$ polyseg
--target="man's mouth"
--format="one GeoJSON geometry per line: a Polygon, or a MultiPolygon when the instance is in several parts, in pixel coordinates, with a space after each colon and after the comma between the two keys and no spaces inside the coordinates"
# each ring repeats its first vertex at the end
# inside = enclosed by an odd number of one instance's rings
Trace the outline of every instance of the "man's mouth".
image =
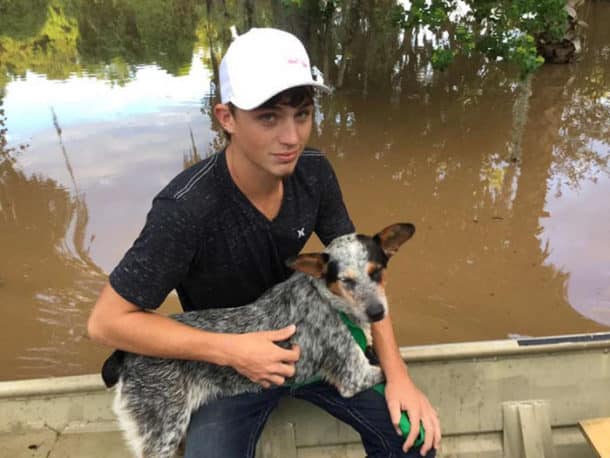
{"type": "Polygon", "coordinates": [[[279,162],[286,163],[294,161],[298,156],[298,150],[282,153],[277,153],[273,154],[274,158],[276,158],[279,162]]]}

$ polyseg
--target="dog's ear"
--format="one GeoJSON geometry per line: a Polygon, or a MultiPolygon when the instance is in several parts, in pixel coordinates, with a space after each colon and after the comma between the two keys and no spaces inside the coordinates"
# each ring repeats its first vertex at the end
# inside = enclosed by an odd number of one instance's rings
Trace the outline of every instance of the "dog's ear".
{"type": "Polygon", "coordinates": [[[285,262],[287,266],[294,270],[302,272],[317,278],[322,278],[325,272],[329,257],[328,253],[310,253],[308,254],[301,254],[295,257],[288,258],[285,262]]]}
{"type": "Polygon", "coordinates": [[[411,238],[415,231],[415,226],[410,223],[396,223],[385,228],[374,236],[373,238],[381,247],[388,258],[392,257],[397,252],[401,245],[411,238]]]}

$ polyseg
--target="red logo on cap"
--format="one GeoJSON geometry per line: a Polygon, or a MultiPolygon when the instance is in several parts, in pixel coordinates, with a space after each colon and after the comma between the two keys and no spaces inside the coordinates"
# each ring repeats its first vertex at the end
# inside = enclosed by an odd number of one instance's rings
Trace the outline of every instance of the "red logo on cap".
{"type": "Polygon", "coordinates": [[[289,64],[298,64],[300,63],[303,67],[307,68],[308,67],[307,63],[303,60],[298,58],[289,58],[288,61],[289,64]]]}

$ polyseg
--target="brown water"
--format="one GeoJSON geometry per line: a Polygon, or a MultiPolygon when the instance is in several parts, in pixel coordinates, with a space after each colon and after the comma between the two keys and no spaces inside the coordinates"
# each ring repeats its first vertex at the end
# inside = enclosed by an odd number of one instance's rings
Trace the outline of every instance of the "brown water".
{"type": "MultiPolygon", "coordinates": [[[[127,11],[138,20],[136,33],[115,13],[83,1],[78,10],[60,9],[24,19],[24,30],[0,31],[0,97],[6,131],[0,149],[0,303],[2,307],[2,344],[0,352],[0,380],[95,372],[108,351],[87,341],[84,322],[107,275],[137,235],[154,194],[181,169],[218,147],[220,137],[209,116],[212,64],[228,43],[227,22],[259,24],[263,13],[302,36],[330,83],[344,83],[332,96],[320,98],[311,144],[326,151],[338,175],[351,216],[361,232],[373,232],[394,221],[411,221],[417,226],[417,234],[390,263],[388,291],[398,339],[405,345],[601,331],[610,329],[610,28],[610,2],[591,2],[584,16],[589,26],[579,62],[564,66],[545,66],[529,81],[519,83],[511,69],[479,60],[457,61],[445,74],[431,71],[426,62],[431,44],[418,46],[392,29],[374,36],[375,27],[356,36],[351,45],[352,59],[342,77],[331,36],[315,39],[315,22],[305,20],[301,10],[257,5],[248,14],[207,11],[186,2],[194,10],[167,15],[159,30],[145,26],[157,12],[127,11]],[[173,41],[163,38],[168,29],[179,35],[173,41]]],[[[180,309],[173,294],[161,310],[168,312],[180,309]]],[[[320,246],[314,239],[307,249],[320,246]]]]}

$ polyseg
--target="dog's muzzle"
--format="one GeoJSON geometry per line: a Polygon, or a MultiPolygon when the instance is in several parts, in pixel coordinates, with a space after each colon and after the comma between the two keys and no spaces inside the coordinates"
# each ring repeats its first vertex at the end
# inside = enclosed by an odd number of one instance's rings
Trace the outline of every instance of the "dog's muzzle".
{"type": "Polygon", "coordinates": [[[382,304],[378,303],[367,306],[366,313],[371,322],[375,322],[380,320],[384,318],[385,316],[385,310],[382,304]]]}

